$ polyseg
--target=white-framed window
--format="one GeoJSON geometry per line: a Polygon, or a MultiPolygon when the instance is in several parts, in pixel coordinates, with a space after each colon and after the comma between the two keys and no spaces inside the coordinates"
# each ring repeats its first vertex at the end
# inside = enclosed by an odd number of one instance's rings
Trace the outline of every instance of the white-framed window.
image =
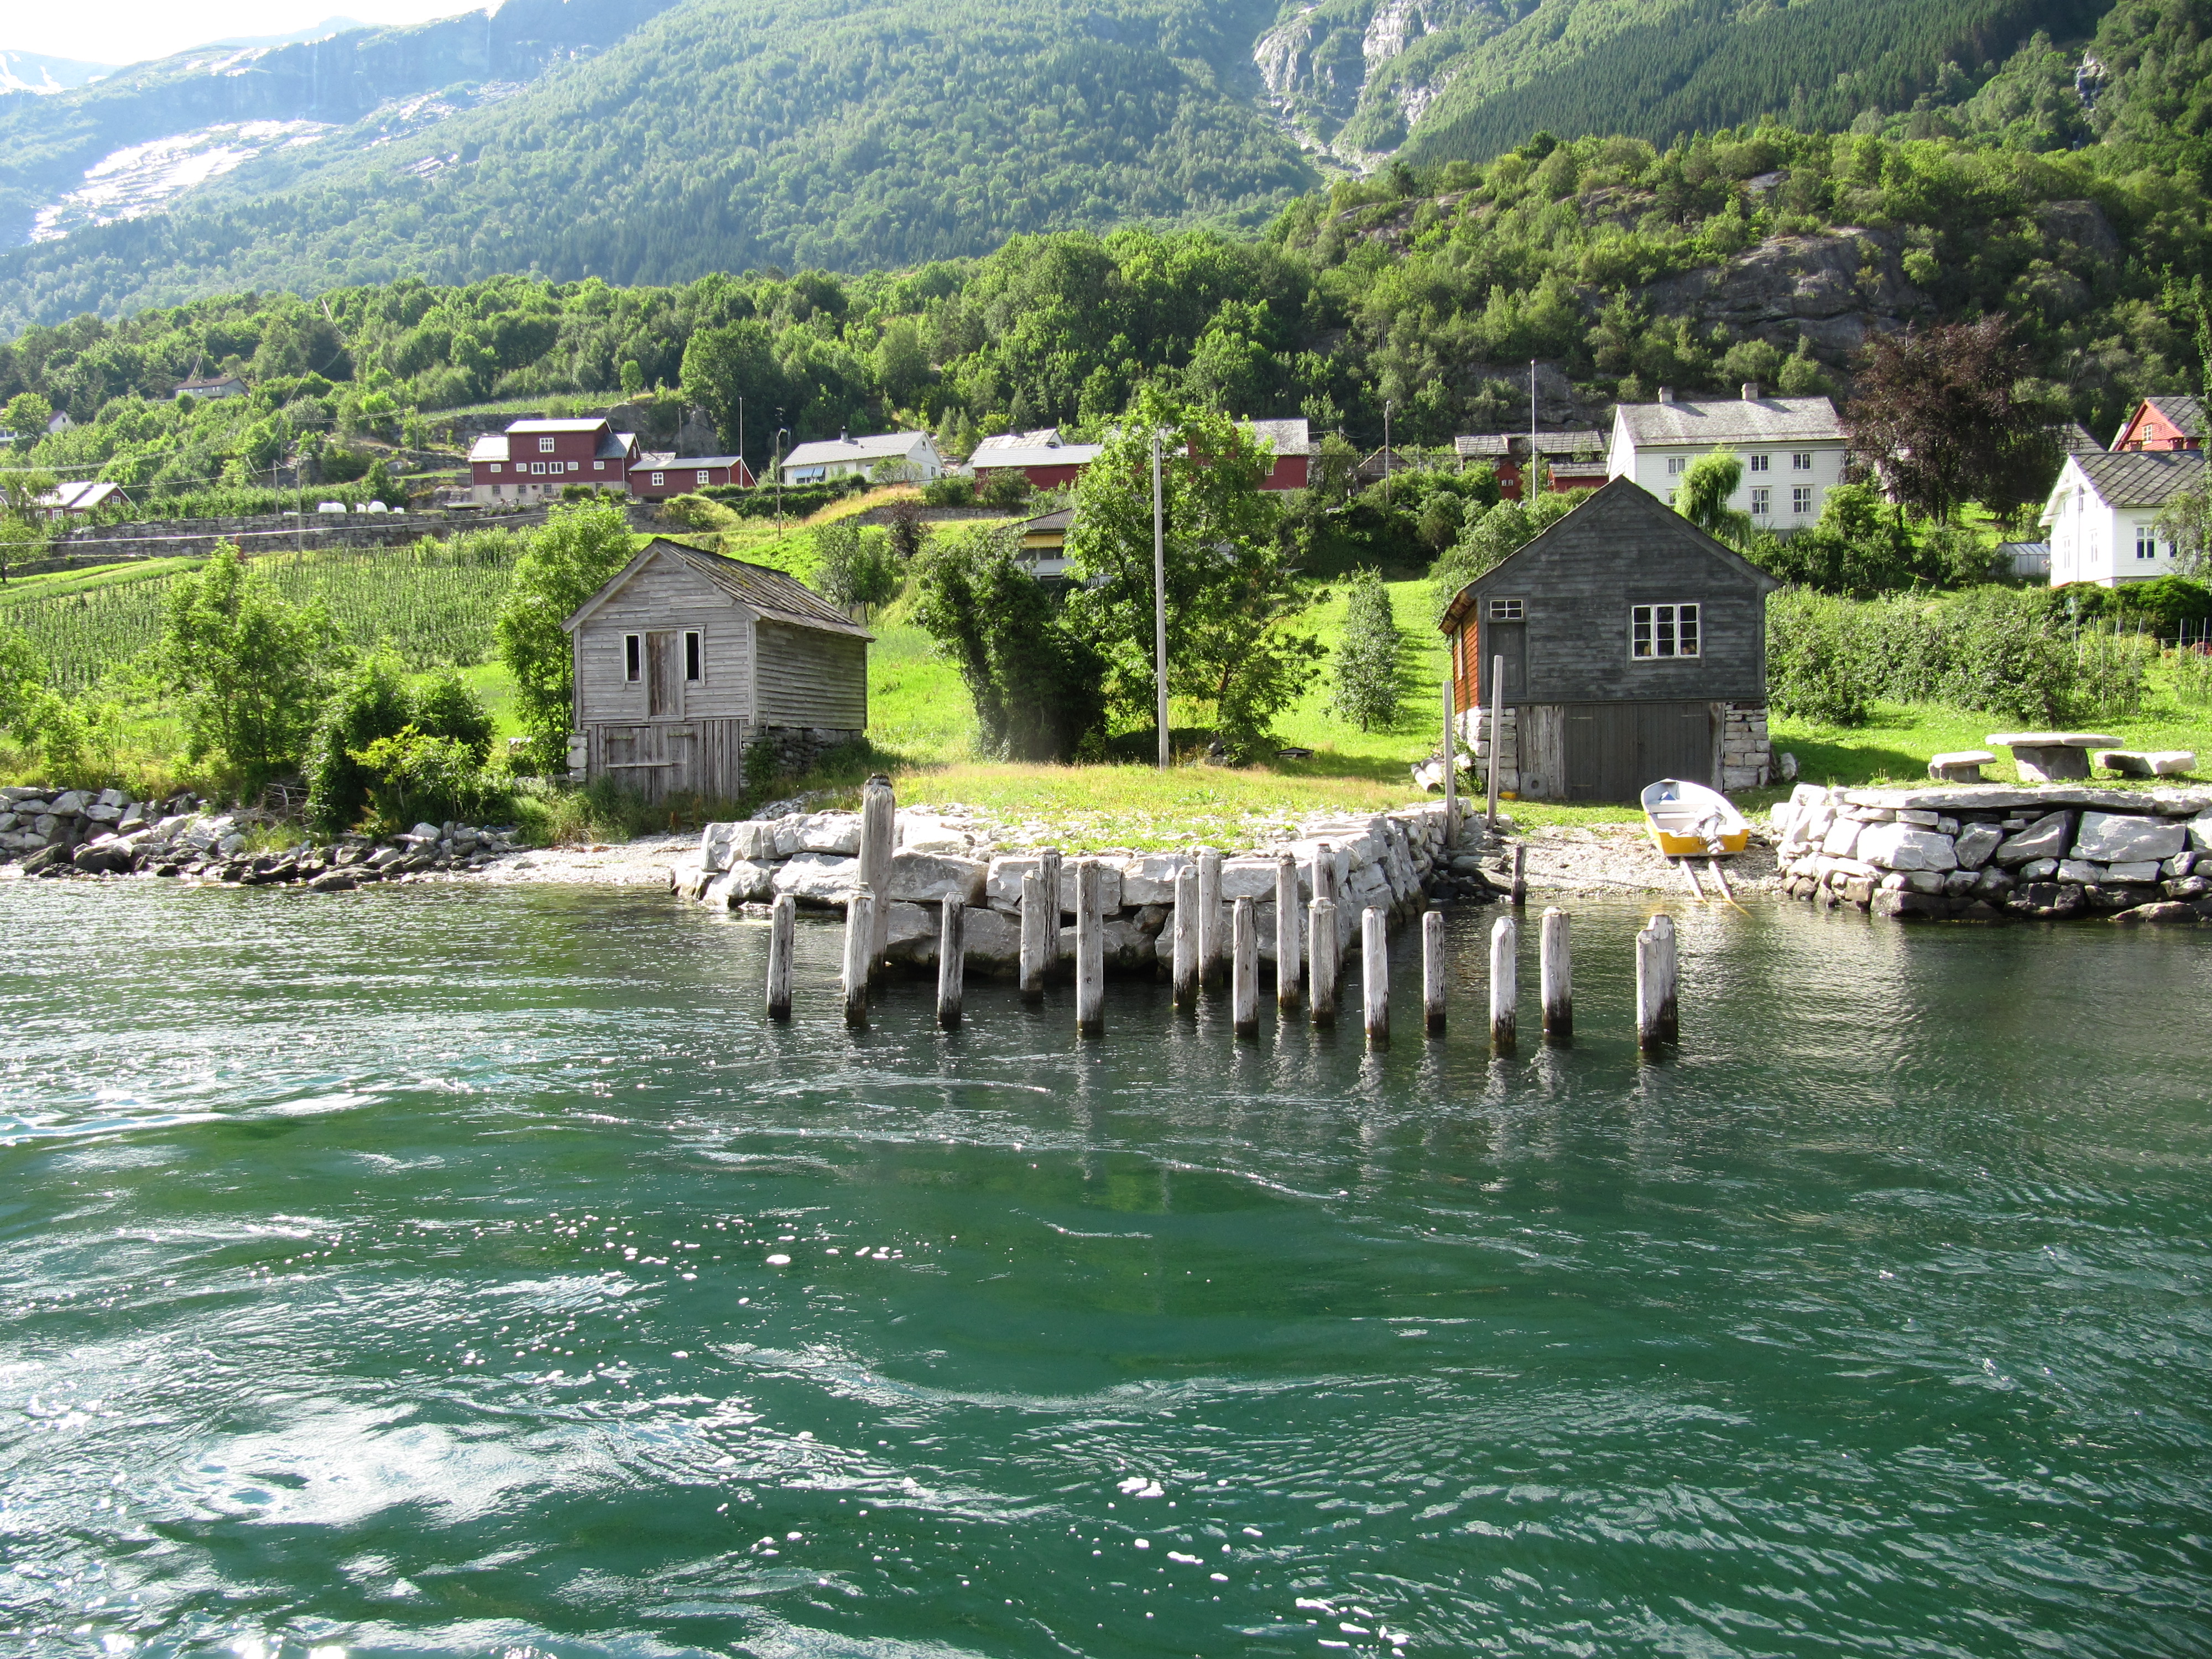
{"type": "Polygon", "coordinates": [[[1687,465],[1687,457],[1674,456],[1667,458],[1666,467],[1668,476],[1672,477],[1680,476],[1686,471],[1687,465]]]}
{"type": "Polygon", "coordinates": [[[580,463],[572,459],[566,464],[566,471],[572,473],[580,471],[580,463]]]}
{"type": "Polygon", "coordinates": [[[1771,488],[1764,486],[1752,488],[1750,492],[1751,513],[1755,517],[1767,516],[1771,511],[1771,488]]]}
{"type": "Polygon", "coordinates": [[[1793,513],[1798,515],[1805,515],[1813,512],[1814,491],[1812,487],[1807,486],[1793,487],[1791,494],[1793,513]]]}
{"type": "Polygon", "coordinates": [[[643,650],[641,634],[630,633],[623,635],[625,679],[628,684],[637,684],[641,680],[643,650]]]}
{"type": "Polygon", "coordinates": [[[604,460],[594,460],[592,466],[594,472],[604,471],[606,464],[604,460]]]}
{"type": "Polygon", "coordinates": [[[538,450],[541,454],[550,454],[554,453],[556,446],[555,438],[549,436],[541,436],[538,441],[538,450]]]}
{"type": "Polygon", "coordinates": [[[2136,527],[2136,556],[2140,560],[2156,559],[2160,547],[2154,526],[2139,525],[2136,527]]]}
{"type": "Polygon", "coordinates": [[[698,683],[703,679],[703,659],[701,632],[695,630],[687,630],[684,636],[684,678],[687,683],[698,683]]]}
{"type": "Polygon", "coordinates": [[[697,486],[706,486],[711,482],[711,475],[709,471],[702,469],[696,472],[696,478],[697,486]]]}
{"type": "Polygon", "coordinates": [[[1631,655],[1632,660],[1653,660],[1698,657],[1700,653],[1699,605],[1675,603],[1633,605],[1631,613],[1631,655]]]}
{"type": "Polygon", "coordinates": [[[532,462],[531,466],[531,471],[533,476],[544,474],[545,470],[545,464],[539,462],[532,462]]]}
{"type": "Polygon", "coordinates": [[[1811,452],[1798,452],[1791,453],[1792,471],[1810,472],[1813,469],[1814,457],[1811,452]]]}
{"type": "Polygon", "coordinates": [[[1489,619],[1493,622],[1518,622],[1524,619],[1524,601],[1518,598],[1494,598],[1489,601],[1489,619]]]}
{"type": "Polygon", "coordinates": [[[496,475],[501,473],[502,469],[501,462],[491,462],[489,468],[490,474],[496,475]]]}
{"type": "Polygon", "coordinates": [[[652,486],[663,486],[665,483],[665,475],[663,471],[655,471],[651,473],[649,482],[652,486]]]}
{"type": "Polygon", "coordinates": [[[1763,473],[1770,471],[1771,457],[1763,453],[1754,453],[1747,458],[1747,470],[1753,473],[1763,473]]]}

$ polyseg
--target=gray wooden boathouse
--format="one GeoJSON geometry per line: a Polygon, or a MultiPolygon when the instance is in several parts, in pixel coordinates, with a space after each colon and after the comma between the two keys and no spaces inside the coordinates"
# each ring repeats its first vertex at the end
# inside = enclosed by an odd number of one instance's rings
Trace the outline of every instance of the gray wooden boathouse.
{"type": "Polygon", "coordinates": [[[782,764],[795,765],[823,749],[860,739],[866,726],[866,647],[872,636],[841,611],[784,573],[656,538],[563,623],[572,640],[574,698],[569,769],[589,780],[608,775],[651,800],[688,793],[732,799],[741,792],[745,750],[757,741],[776,744],[782,764]]]}
{"type": "Polygon", "coordinates": [[[1728,790],[1758,787],[1768,781],[1765,600],[1779,582],[1624,477],[1594,491],[1570,514],[1458,592],[1438,623],[1449,640],[1459,726],[1482,768],[1489,766],[1492,699],[1499,702],[1500,791],[1537,800],[1635,801],[1645,784],[1669,776],[1728,790]],[[1492,687],[1493,659],[1503,659],[1502,684],[1492,687]]]}

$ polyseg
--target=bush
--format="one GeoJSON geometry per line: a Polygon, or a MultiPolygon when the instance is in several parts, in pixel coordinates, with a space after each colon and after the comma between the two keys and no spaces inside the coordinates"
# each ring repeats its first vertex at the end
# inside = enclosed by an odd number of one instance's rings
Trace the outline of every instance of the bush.
{"type": "MultiPolygon", "coordinates": [[[[307,768],[309,820],[325,834],[343,833],[360,821],[379,791],[388,787],[381,760],[371,762],[379,743],[411,732],[455,745],[471,773],[481,772],[490,755],[495,725],[474,691],[451,669],[434,671],[410,689],[399,659],[386,647],[361,659],[343,678],[327,705],[312,744],[307,768]]],[[[478,794],[492,793],[488,784],[477,784],[478,794]]]]}
{"type": "Polygon", "coordinates": [[[975,491],[973,478],[958,475],[945,475],[924,485],[921,498],[927,506],[952,508],[970,507],[975,503],[975,491]]]}
{"type": "Polygon", "coordinates": [[[455,738],[430,734],[410,724],[398,733],[378,738],[350,757],[369,778],[369,793],[380,816],[387,824],[411,823],[418,820],[476,819],[501,800],[501,793],[487,776],[465,743],[455,738]]]}
{"type": "Polygon", "coordinates": [[[1880,687],[1879,670],[1863,661],[1858,635],[1861,619],[1850,602],[1801,589],[1788,589],[1770,597],[1766,611],[1769,703],[1775,713],[1827,726],[1849,726],[1866,723],[1880,687]]]}
{"type": "Polygon", "coordinates": [[[848,518],[823,526],[813,532],[817,560],[814,584],[831,602],[849,611],[886,602],[896,595],[903,575],[884,532],[865,529],[848,518]]]}
{"type": "Polygon", "coordinates": [[[1340,719],[1357,723],[1362,731],[1390,727],[1399,716],[1403,641],[1395,620],[1390,596],[1379,572],[1370,569],[1356,573],[1349,586],[1344,635],[1335,653],[1334,689],[1330,708],[1340,719]]]}

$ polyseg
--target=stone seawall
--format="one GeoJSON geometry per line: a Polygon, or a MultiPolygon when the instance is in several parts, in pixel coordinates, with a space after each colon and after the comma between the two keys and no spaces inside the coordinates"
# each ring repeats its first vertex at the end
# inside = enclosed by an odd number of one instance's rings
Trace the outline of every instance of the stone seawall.
{"type": "Polygon", "coordinates": [[[2110,918],[2116,921],[2195,923],[2212,917],[2212,790],[1958,786],[1901,789],[1826,788],[1802,783],[1772,813],[1779,838],[1777,876],[1786,894],[1832,908],[1844,904],[1897,919],[2110,918]]]}
{"type": "MultiPolygon", "coordinates": [[[[1445,844],[1444,806],[1436,802],[1373,817],[1309,822],[1297,839],[1223,858],[1222,893],[1224,908],[1239,896],[1255,900],[1261,960],[1273,961],[1277,858],[1286,852],[1297,862],[1301,902],[1311,900],[1313,864],[1326,845],[1337,878],[1339,944],[1346,957],[1359,952],[1359,914],[1370,906],[1384,909],[1395,923],[1420,911],[1431,898],[1488,899],[1498,896],[1465,854],[1455,859],[1445,844]]],[[[935,963],[942,901],[957,896],[964,905],[966,962],[974,972],[1010,975],[1017,971],[1022,878],[1039,865],[1034,849],[1000,849],[970,822],[912,810],[899,811],[890,888],[890,954],[892,961],[918,967],[935,963]]],[[[670,867],[671,887],[685,898],[721,908],[762,904],[787,893],[803,907],[841,911],[858,878],[860,818],[856,812],[824,812],[708,825],[696,853],[670,867]]],[[[1164,972],[1171,959],[1171,918],[1176,872],[1199,849],[1100,854],[1107,971],[1126,975],[1164,972]]],[[[1073,915],[1076,858],[1070,854],[1061,866],[1060,914],[1073,915]]],[[[1073,958],[1073,923],[1061,928],[1060,954],[1073,958]]]]}

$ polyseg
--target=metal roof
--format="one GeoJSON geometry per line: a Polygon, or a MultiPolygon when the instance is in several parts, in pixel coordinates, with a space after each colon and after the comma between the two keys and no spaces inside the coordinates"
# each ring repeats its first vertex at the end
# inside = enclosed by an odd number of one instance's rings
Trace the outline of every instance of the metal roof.
{"type": "Polygon", "coordinates": [[[657,452],[642,453],[629,469],[632,471],[653,469],[673,470],[691,470],[705,468],[736,468],[744,465],[742,458],[738,456],[684,456],[657,452]]]}
{"type": "Polygon", "coordinates": [[[1007,447],[987,453],[980,447],[969,463],[971,468],[994,469],[1036,466],[1087,465],[1103,452],[1103,444],[1062,444],[1020,447],[1007,447]]]}
{"type": "Polygon", "coordinates": [[[2067,464],[2079,470],[2106,507],[2161,507],[2183,491],[2202,483],[2207,461],[2204,451],[2127,451],[2071,456],[2067,464]]]}
{"type": "Polygon", "coordinates": [[[781,463],[786,469],[878,459],[901,459],[913,454],[918,446],[931,443],[931,434],[917,432],[875,434],[856,438],[842,436],[836,440],[813,441],[796,446],[781,463]]]}
{"type": "Polygon", "coordinates": [[[1845,437],[1833,404],[1827,397],[1795,398],[1727,398],[1618,405],[1615,419],[1635,445],[1659,447],[1711,447],[1729,443],[1808,441],[1841,444],[1845,437]]]}
{"type": "Polygon", "coordinates": [[[591,432],[610,425],[604,417],[562,419],[526,418],[512,422],[507,429],[507,434],[530,435],[591,432]]]}
{"type": "Polygon", "coordinates": [[[1240,421],[1237,423],[1239,428],[1254,437],[1270,443],[1276,456],[1306,455],[1313,453],[1308,419],[1240,421]]]}
{"type": "Polygon", "coordinates": [[[979,456],[986,453],[1060,445],[1061,440],[1056,426],[1005,434],[983,438],[975,447],[975,455],[979,456]]]}

